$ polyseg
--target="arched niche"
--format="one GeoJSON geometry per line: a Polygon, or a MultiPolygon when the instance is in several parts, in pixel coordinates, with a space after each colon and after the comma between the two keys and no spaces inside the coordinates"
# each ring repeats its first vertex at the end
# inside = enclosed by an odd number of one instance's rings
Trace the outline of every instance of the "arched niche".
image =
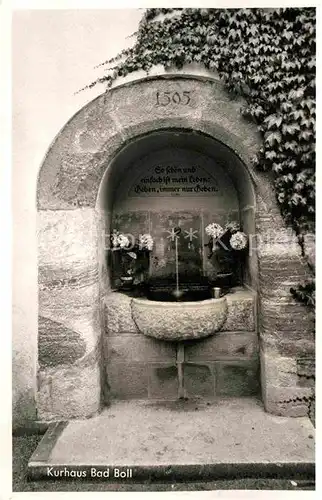
{"type": "MultiPolygon", "coordinates": [[[[182,268],[189,261],[192,274],[195,265],[195,273],[200,267],[203,275],[211,277],[216,271],[212,262],[208,259],[205,244],[209,241],[204,229],[210,222],[216,222],[224,226],[227,221],[239,221],[244,231],[252,237],[255,231],[255,219],[256,203],[253,182],[244,164],[231,149],[219,141],[205,134],[187,129],[167,129],[143,135],[134,139],[122,149],[108,167],[102,179],[97,200],[97,208],[104,214],[105,230],[107,235],[116,230],[134,236],[146,233],[151,234],[156,243],[154,249],[150,275],[166,275],[173,267],[173,253],[170,242],[171,236],[168,231],[175,226],[183,227],[180,243],[182,268]]],[[[257,277],[257,265],[255,253],[249,254],[244,263],[240,280],[247,285],[256,287],[257,277]]],[[[112,271],[103,265],[105,276],[102,282],[108,282],[108,273],[112,271]]],[[[108,256],[104,255],[107,263],[108,256]]]]}

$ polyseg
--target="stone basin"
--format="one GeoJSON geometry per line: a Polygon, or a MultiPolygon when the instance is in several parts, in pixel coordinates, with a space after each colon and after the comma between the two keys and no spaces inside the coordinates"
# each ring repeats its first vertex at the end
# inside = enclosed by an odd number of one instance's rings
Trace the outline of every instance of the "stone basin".
{"type": "Polygon", "coordinates": [[[159,339],[174,341],[203,338],[211,335],[220,330],[223,326],[227,318],[228,308],[225,296],[218,299],[212,299],[190,302],[169,302],[153,301],[142,298],[133,298],[131,303],[132,315],[134,321],[138,329],[142,334],[159,339]]]}

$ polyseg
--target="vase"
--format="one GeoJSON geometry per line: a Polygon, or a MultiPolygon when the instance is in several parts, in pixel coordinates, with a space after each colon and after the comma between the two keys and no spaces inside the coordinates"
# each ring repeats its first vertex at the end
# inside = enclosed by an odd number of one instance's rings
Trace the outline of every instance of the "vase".
{"type": "Polygon", "coordinates": [[[120,279],[122,283],[122,289],[125,290],[131,290],[133,286],[134,278],[133,276],[121,276],[120,279]]]}

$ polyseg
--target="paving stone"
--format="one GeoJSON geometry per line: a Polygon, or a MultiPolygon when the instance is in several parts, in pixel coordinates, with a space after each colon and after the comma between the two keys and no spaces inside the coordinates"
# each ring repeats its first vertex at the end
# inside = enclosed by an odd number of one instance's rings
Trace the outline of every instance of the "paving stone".
{"type": "Polygon", "coordinates": [[[65,465],[69,467],[100,467],[104,470],[109,467],[112,473],[113,467],[133,467],[133,482],[140,477],[146,479],[156,473],[161,480],[169,480],[169,476],[177,479],[185,474],[185,478],[205,478],[210,474],[215,477],[222,473],[225,477],[249,474],[253,477],[268,473],[285,476],[286,472],[297,475],[306,471],[314,474],[315,451],[314,446],[314,427],[308,418],[283,418],[270,415],[264,411],[262,403],[254,398],[227,398],[222,400],[217,399],[207,403],[184,401],[155,403],[151,401],[116,401],[99,415],[90,419],[69,421],[67,425],[60,426],[57,433],[50,428],[28,463],[29,474],[46,476],[48,466],[64,469],[65,465]]]}

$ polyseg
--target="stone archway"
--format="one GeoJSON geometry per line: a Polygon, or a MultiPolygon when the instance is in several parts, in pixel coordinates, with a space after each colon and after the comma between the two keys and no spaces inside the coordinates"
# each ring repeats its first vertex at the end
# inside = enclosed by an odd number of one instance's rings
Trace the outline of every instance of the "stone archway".
{"type": "Polygon", "coordinates": [[[245,167],[256,195],[256,223],[258,268],[256,285],[259,295],[259,329],[262,373],[261,379],[263,399],[267,410],[278,414],[305,415],[312,389],[303,385],[299,370],[303,356],[312,354],[314,347],[310,319],[305,309],[293,301],[289,294],[289,287],[302,280],[306,272],[295,237],[285,227],[279,213],[269,179],[255,172],[250,161],[260,146],[260,139],[254,126],[244,121],[239,112],[241,101],[230,99],[219,81],[203,81],[185,76],[180,77],[148,79],[113,89],[109,94],[99,96],[76,114],[57,136],[47,154],[39,173],[37,198],[39,226],[39,339],[37,407],[39,419],[46,420],[87,416],[99,411],[103,400],[102,333],[105,327],[100,313],[102,297],[108,290],[108,282],[100,283],[104,259],[101,255],[105,214],[97,202],[101,182],[108,183],[120,152],[135,139],[157,131],[173,129],[195,131],[211,137],[231,149],[245,167]]]}

